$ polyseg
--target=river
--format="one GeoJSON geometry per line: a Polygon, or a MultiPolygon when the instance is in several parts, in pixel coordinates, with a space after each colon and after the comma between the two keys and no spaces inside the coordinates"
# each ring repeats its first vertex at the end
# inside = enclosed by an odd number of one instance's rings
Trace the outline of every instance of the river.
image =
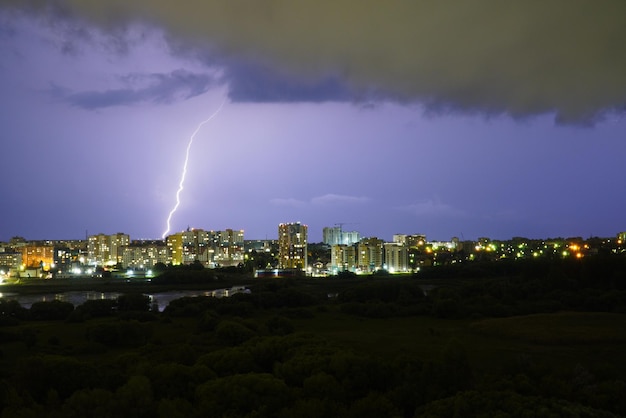
{"type": "MultiPolygon", "coordinates": [[[[117,292],[77,291],[68,291],[64,292],[55,292],[31,294],[23,294],[0,292],[0,298],[13,299],[18,301],[22,307],[29,308],[36,302],[57,300],[71,303],[76,307],[88,300],[105,299],[116,299],[124,293],[117,292]]],[[[177,299],[185,297],[208,296],[221,297],[225,297],[238,292],[249,292],[249,290],[239,287],[228,289],[206,290],[168,291],[152,293],[145,293],[150,299],[152,305],[156,304],[160,312],[164,310],[171,301],[177,299]]]]}

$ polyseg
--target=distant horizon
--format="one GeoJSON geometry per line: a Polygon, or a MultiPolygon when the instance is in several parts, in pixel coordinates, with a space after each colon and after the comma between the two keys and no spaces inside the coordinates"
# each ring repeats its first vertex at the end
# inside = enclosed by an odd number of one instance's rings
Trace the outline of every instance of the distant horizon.
{"type": "MultiPolygon", "coordinates": [[[[515,238],[522,238],[530,240],[540,240],[561,239],[566,240],[572,238],[581,238],[584,240],[596,238],[606,239],[615,238],[625,230],[617,230],[613,235],[591,235],[587,237],[580,235],[564,235],[554,236],[534,237],[522,235],[514,235],[507,238],[496,237],[485,235],[480,235],[474,238],[464,238],[461,236],[454,235],[443,240],[439,237],[433,238],[427,234],[398,232],[393,234],[388,238],[380,236],[360,234],[362,238],[369,238],[376,237],[390,243],[393,239],[393,235],[426,235],[427,241],[450,241],[453,237],[457,237],[461,241],[471,241],[476,242],[480,238],[486,238],[497,241],[509,241],[515,238]]],[[[68,241],[85,240],[89,236],[93,236],[101,234],[108,235],[113,235],[119,233],[129,235],[131,241],[164,241],[162,237],[154,238],[138,238],[124,231],[116,231],[109,233],[102,232],[94,233],[89,233],[89,235],[78,238],[30,238],[20,234],[12,236],[7,239],[0,239],[0,242],[8,243],[13,237],[21,237],[28,241],[68,241]]],[[[250,238],[245,235],[245,228],[244,230],[244,241],[278,240],[278,237],[250,238]]],[[[209,231],[218,231],[227,229],[240,230],[242,228],[207,229],[205,228],[191,227],[191,229],[195,229],[209,231]]],[[[324,242],[321,238],[317,240],[308,239],[308,243],[316,244],[324,242]]],[[[354,231],[359,232],[358,230],[345,230],[345,232],[350,232],[354,231]]],[[[168,236],[184,231],[172,232],[168,236]]],[[[310,235],[310,229],[309,229],[307,239],[310,235]]]]}

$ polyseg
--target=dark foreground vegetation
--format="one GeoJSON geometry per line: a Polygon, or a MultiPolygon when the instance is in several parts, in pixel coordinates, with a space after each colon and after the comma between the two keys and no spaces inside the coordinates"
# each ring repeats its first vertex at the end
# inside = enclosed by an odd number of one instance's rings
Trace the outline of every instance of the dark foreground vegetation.
{"type": "Polygon", "coordinates": [[[15,301],[0,299],[0,400],[3,417],[449,417],[614,417],[626,415],[626,261],[620,258],[590,259],[581,260],[478,264],[433,269],[416,276],[400,278],[382,275],[366,278],[302,279],[257,281],[249,293],[226,298],[195,297],[175,300],[162,312],[151,311],[150,299],[139,293],[127,293],[115,300],[91,300],[79,306],[57,301],[36,303],[26,310],[15,301]]]}

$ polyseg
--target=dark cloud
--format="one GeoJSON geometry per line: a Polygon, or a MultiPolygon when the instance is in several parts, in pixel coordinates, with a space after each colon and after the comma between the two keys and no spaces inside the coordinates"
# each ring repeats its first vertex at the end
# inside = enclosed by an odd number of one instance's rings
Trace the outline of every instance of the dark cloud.
{"type": "Polygon", "coordinates": [[[184,70],[177,70],[167,74],[133,74],[120,77],[124,87],[106,90],[74,92],[59,86],[53,86],[50,90],[50,94],[55,98],[66,102],[73,106],[88,109],[96,109],[117,106],[127,106],[146,102],[167,103],[190,98],[204,93],[216,83],[212,75],[190,73],[184,70]]]}
{"type": "Polygon", "coordinates": [[[342,101],[351,100],[352,95],[348,88],[342,80],[334,76],[321,76],[314,78],[309,78],[278,70],[252,61],[231,60],[223,64],[224,72],[222,79],[229,87],[229,98],[234,102],[311,102],[342,101]]]}
{"type": "Polygon", "coordinates": [[[425,0],[381,2],[372,0],[339,0],[331,2],[271,0],[262,2],[203,0],[140,0],[129,2],[125,0],[58,0],[66,13],[79,15],[106,28],[115,28],[132,21],[147,22],[161,27],[175,38],[198,45],[209,45],[223,56],[235,57],[248,66],[232,65],[224,76],[231,84],[233,98],[241,100],[307,100],[342,99],[349,94],[367,95],[372,91],[400,102],[422,102],[433,112],[466,111],[493,114],[505,113],[518,117],[546,113],[555,113],[558,122],[573,123],[592,121],[607,111],[622,109],[626,101],[626,49],[622,46],[626,35],[626,3],[622,0],[585,1],[553,0],[549,2],[482,0],[467,2],[441,2],[425,0]],[[254,68],[252,62],[272,63],[254,68]]]}

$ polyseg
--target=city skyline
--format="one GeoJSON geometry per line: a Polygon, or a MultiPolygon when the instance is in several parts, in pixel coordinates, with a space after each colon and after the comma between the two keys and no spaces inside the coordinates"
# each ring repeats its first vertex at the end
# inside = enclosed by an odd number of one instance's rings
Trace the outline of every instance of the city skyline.
{"type": "MultiPolygon", "coordinates": [[[[429,242],[450,242],[454,241],[477,242],[486,239],[499,242],[520,240],[541,241],[560,240],[564,241],[571,240],[589,240],[606,239],[610,241],[614,239],[623,240],[626,233],[622,230],[616,230],[607,235],[597,235],[593,234],[588,236],[573,235],[551,236],[529,236],[519,235],[501,238],[488,236],[480,233],[477,237],[453,236],[447,237],[429,236],[425,234],[405,231],[398,231],[390,236],[368,236],[360,234],[357,230],[342,230],[343,240],[335,235],[337,231],[327,234],[327,230],[337,230],[342,226],[329,226],[322,228],[321,240],[311,240],[308,225],[299,221],[293,222],[284,222],[277,225],[279,229],[285,225],[302,225],[305,229],[306,242],[312,244],[343,245],[353,245],[367,239],[379,239],[384,242],[394,242],[403,237],[418,237],[429,242]]],[[[230,228],[220,230],[189,227],[180,231],[172,231],[165,237],[152,238],[136,237],[122,231],[93,233],[86,231],[84,237],[70,238],[48,237],[32,238],[17,234],[0,242],[11,246],[10,242],[15,240],[28,243],[43,242],[88,242],[90,238],[104,236],[114,236],[123,235],[129,237],[129,243],[153,243],[160,242],[164,243],[173,238],[188,233],[194,234],[201,233],[220,234],[226,231],[236,232],[245,237],[245,242],[279,241],[282,234],[278,232],[275,236],[260,237],[248,237],[243,229],[238,230],[230,228]]]]}
{"type": "Polygon", "coordinates": [[[623,230],[626,180],[621,174],[626,147],[626,52],[620,45],[626,34],[622,19],[626,6],[617,0],[590,5],[556,1],[547,6],[513,2],[506,9],[486,0],[470,6],[418,3],[387,6],[346,0],[330,6],[309,2],[245,6],[187,0],[172,6],[159,2],[64,2],[0,2],[0,81],[2,113],[0,117],[0,175],[4,178],[0,210],[0,242],[19,235],[29,239],[80,239],[86,234],[123,232],[141,239],[159,239],[175,202],[188,141],[200,124],[222,106],[220,112],[199,130],[192,145],[181,204],[172,218],[172,231],[182,231],[188,226],[206,229],[243,229],[249,239],[275,238],[278,223],[299,222],[309,225],[309,242],[322,242],[322,228],[342,224],[366,237],[389,239],[394,233],[423,234],[437,239],[490,237],[494,239],[609,236],[623,230]]]}
{"type": "Polygon", "coordinates": [[[89,236],[86,240],[32,242],[15,236],[7,245],[0,246],[0,282],[4,283],[7,278],[38,278],[106,277],[149,279],[157,272],[169,268],[233,268],[255,273],[255,277],[277,277],[282,272],[288,275],[297,270],[316,277],[339,274],[344,271],[360,274],[374,273],[380,270],[396,273],[416,272],[425,267],[479,261],[546,259],[580,259],[590,256],[606,257],[623,254],[626,240],[626,232],[621,232],[612,238],[593,237],[587,240],[577,237],[554,239],[529,239],[518,237],[503,241],[482,237],[477,241],[464,241],[455,236],[449,241],[428,240],[425,235],[396,234],[391,241],[369,236],[352,242],[344,242],[341,232],[325,230],[324,244],[308,243],[308,227],[300,223],[283,223],[278,225],[278,240],[245,240],[243,230],[208,231],[193,229],[167,236],[165,240],[131,240],[129,235],[121,233],[110,235],[101,234],[89,236]]]}

